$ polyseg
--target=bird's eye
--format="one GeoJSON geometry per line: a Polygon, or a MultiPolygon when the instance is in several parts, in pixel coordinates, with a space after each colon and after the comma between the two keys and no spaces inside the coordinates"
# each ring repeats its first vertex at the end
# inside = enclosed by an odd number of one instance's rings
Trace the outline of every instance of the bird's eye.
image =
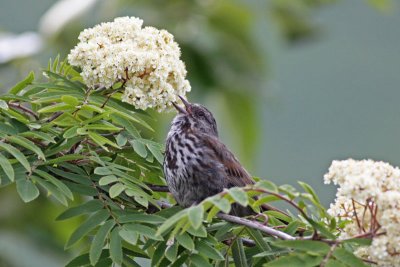
{"type": "Polygon", "coordinates": [[[196,114],[200,117],[205,117],[205,113],[202,111],[200,111],[196,114]]]}

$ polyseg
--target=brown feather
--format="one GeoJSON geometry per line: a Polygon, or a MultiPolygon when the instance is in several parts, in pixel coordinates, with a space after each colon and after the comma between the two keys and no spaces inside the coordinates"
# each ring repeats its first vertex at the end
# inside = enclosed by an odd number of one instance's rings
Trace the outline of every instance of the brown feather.
{"type": "Polygon", "coordinates": [[[250,175],[242,166],[236,158],[223,143],[213,136],[205,135],[205,139],[204,137],[203,140],[209,147],[213,148],[216,156],[215,160],[219,161],[225,167],[226,179],[225,183],[225,187],[228,188],[235,186],[241,187],[245,186],[249,184],[254,184],[254,180],[252,179],[250,175]]]}

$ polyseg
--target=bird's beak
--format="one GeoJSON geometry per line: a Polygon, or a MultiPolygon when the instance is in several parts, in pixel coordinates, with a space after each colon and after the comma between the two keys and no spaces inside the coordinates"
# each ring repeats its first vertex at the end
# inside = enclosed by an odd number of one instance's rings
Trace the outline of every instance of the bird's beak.
{"type": "Polygon", "coordinates": [[[191,114],[191,105],[187,100],[182,97],[183,96],[178,95],[178,96],[181,100],[185,106],[185,109],[179,106],[174,102],[172,103],[176,109],[177,109],[179,113],[186,114],[191,114]]]}
{"type": "Polygon", "coordinates": [[[179,106],[174,102],[172,102],[173,105],[178,112],[182,114],[186,114],[187,113],[185,109],[179,106]]]}

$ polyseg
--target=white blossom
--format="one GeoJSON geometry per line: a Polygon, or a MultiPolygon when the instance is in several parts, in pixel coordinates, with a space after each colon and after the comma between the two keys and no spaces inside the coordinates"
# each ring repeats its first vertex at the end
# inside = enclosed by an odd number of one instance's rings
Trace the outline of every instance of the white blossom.
{"type": "Polygon", "coordinates": [[[331,204],[328,213],[348,222],[340,236],[342,238],[349,238],[360,234],[367,233],[371,229],[371,225],[377,229],[377,235],[373,236],[372,244],[368,247],[361,247],[356,252],[357,256],[378,262],[378,266],[400,266],[400,171],[398,167],[394,167],[387,163],[383,162],[376,162],[372,160],[366,160],[358,161],[350,159],[342,161],[333,161],[328,173],[324,177],[324,183],[333,183],[339,186],[337,192],[335,202],[331,204]]]}
{"type": "Polygon", "coordinates": [[[178,95],[184,96],[191,88],[189,83],[185,78],[187,73],[184,62],[180,60],[180,49],[173,36],[165,30],[161,30],[151,27],[142,27],[143,20],[133,17],[120,17],[111,22],[102,23],[92,28],[86,29],[79,34],[79,42],[70,52],[68,59],[71,65],[80,67],[82,71],[81,75],[87,86],[91,88],[103,87],[109,88],[118,82],[123,82],[125,89],[122,97],[122,101],[129,103],[140,109],[154,108],[160,112],[171,106],[171,103],[178,100],[178,95]]]}

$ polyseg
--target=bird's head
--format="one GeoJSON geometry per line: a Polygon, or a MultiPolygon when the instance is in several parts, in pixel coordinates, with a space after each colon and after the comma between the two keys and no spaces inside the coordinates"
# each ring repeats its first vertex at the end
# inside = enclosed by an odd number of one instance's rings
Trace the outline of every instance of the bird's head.
{"type": "Polygon", "coordinates": [[[190,103],[182,97],[180,96],[178,97],[183,101],[184,107],[180,106],[173,102],[174,107],[177,109],[178,113],[174,119],[172,123],[172,127],[186,128],[190,128],[195,131],[199,131],[203,133],[209,134],[214,136],[218,136],[217,124],[212,113],[205,107],[199,104],[190,103]]]}

